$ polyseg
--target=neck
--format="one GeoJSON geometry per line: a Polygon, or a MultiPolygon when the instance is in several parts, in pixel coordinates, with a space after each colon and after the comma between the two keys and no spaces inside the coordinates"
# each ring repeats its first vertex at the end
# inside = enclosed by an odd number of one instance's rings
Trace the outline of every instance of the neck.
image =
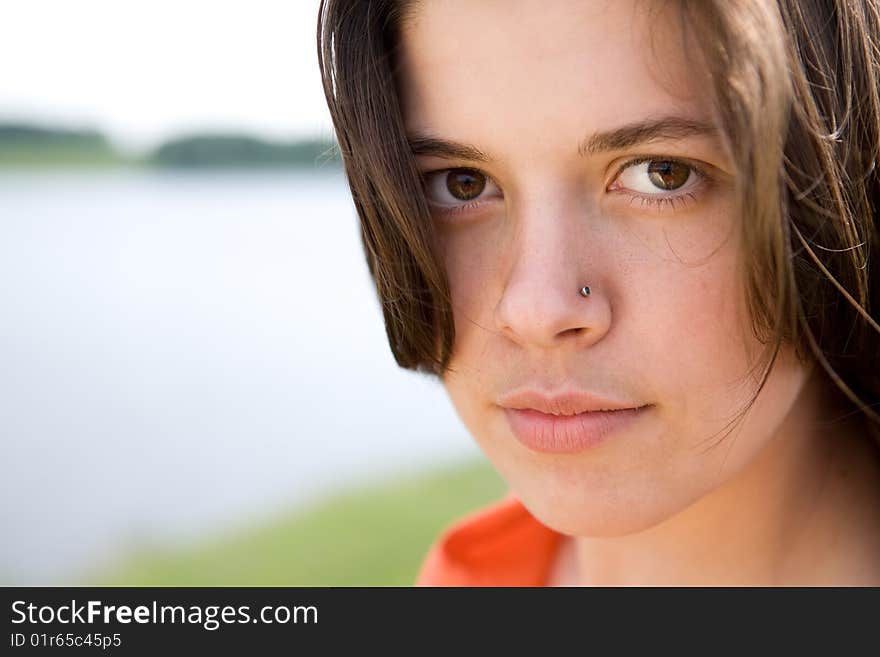
{"type": "Polygon", "coordinates": [[[880,584],[880,514],[874,512],[880,499],[880,450],[871,442],[860,419],[818,378],[804,390],[793,412],[753,461],[733,478],[678,514],[647,530],[635,534],[609,538],[576,537],[563,539],[557,572],[550,582],[583,585],[849,585],[880,584]]]}

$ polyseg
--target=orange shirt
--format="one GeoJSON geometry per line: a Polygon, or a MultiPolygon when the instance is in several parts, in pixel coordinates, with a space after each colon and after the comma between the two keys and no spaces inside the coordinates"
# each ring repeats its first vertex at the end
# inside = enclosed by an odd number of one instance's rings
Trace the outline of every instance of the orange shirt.
{"type": "Polygon", "coordinates": [[[510,492],[506,497],[459,520],[446,529],[428,552],[416,581],[417,586],[545,586],[561,534],[541,524],[510,492]]]}

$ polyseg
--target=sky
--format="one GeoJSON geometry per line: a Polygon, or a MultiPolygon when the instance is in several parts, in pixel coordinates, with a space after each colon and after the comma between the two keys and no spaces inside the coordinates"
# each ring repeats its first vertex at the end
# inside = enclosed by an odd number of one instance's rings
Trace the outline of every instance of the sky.
{"type": "Polygon", "coordinates": [[[70,127],[99,128],[124,150],[137,151],[151,148],[164,139],[188,131],[239,130],[273,139],[330,134],[331,124],[323,96],[317,62],[315,36],[318,0],[0,0],[3,18],[0,24],[0,121],[19,120],[70,127]]]}

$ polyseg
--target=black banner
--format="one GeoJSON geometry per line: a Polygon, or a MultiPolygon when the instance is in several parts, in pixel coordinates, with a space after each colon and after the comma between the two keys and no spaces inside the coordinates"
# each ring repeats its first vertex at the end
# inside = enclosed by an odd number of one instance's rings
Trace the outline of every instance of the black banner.
{"type": "Polygon", "coordinates": [[[201,654],[210,649],[247,655],[307,650],[323,654],[344,654],[372,649],[399,648],[409,655],[451,650],[456,655],[471,655],[476,641],[490,645],[519,647],[581,646],[586,650],[609,645],[621,650],[641,648],[678,650],[690,646],[708,650],[736,646],[760,653],[770,638],[782,639],[789,648],[805,640],[814,648],[825,644],[836,654],[849,654],[847,647],[862,647],[860,636],[868,636],[880,596],[877,589],[580,589],[274,588],[4,588],[5,645],[2,654],[201,654]],[[700,642],[709,633],[712,646],[700,642]]]}

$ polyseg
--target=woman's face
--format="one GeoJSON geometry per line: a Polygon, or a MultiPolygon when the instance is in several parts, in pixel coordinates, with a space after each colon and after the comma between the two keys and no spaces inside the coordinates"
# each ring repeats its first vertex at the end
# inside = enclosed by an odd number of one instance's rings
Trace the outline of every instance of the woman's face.
{"type": "Polygon", "coordinates": [[[651,3],[623,1],[589,2],[427,0],[416,4],[402,31],[400,91],[406,125],[423,174],[451,285],[456,339],[445,386],[464,424],[519,498],[544,523],[567,534],[618,535],[650,527],[712,492],[757,458],[792,409],[807,375],[789,350],[783,350],[760,397],[738,430],[712,448],[756,389],[759,372],[750,371],[760,346],[749,330],[742,275],[738,269],[740,218],[734,210],[733,170],[713,129],[706,89],[698,86],[697,63],[684,55],[676,14],[651,3]],[[571,433],[545,416],[508,410],[509,396],[521,390],[546,394],[584,392],[641,410],[595,443],[590,432],[571,433]],[[517,427],[530,418],[540,420],[531,440],[517,427]],[[470,146],[457,151],[443,141],[470,146]],[[578,292],[586,284],[592,292],[586,298],[578,292]]]}

